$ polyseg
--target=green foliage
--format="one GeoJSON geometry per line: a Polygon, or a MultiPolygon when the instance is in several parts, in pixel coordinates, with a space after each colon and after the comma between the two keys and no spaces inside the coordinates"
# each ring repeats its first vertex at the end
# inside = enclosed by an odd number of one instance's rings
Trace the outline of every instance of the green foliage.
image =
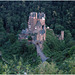
{"type": "Polygon", "coordinates": [[[54,31],[56,34],[60,34],[61,31],[64,30],[64,27],[58,24],[55,24],[55,28],[54,31]]]}
{"type": "Polygon", "coordinates": [[[65,36],[65,42],[68,43],[71,39],[72,41],[72,36],[69,30],[65,30],[65,34],[64,32],[65,36]]]}
{"type": "Polygon", "coordinates": [[[4,65],[1,61],[0,63],[0,67],[1,65],[0,70],[0,74],[24,74],[24,72],[25,72],[29,73],[31,69],[31,65],[29,64],[24,64],[23,60],[20,56],[20,59],[18,61],[17,59],[14,55],[14,59],[9,61],[9,64],[6,64],[4,61],[4,65]]]}
{"type": "Polygon", "coordinates": [[[6,37],[5,30],[3,26],[3,22],[1,17],[0,19],[0,46],[2,46],[6,39],[5,40],[6,37]]]}
{"type": "Polygon", "coordinates": [[[70,47],[69,48],[75,45],[75,41],[73,40],[71,41],[69,41],[66,45],[66,47],[70,47]]]}
{"type": "Polygon", "coordinates": [[[58,40],[55,35],[54,35],[52,30],[47,30],[46,39],[46,40],[43,45],[44,45],[43,51],[46,56],[49,57],[47,60],[49,63],[53,61],[56,62],[57,65],[59,69],[63,70],[64,73],[71,73],[70,70],[71,69],[72,69],[73,72],[73,69],[71,68],[69,67],[68,63],[63,64],[65,60],[66,60],[72,56],[74,53],[75,55],[75,50],[74,52],[75,48],[75,44],[73,39],[72,41],[72,37],[67,38],[69,39],[66,38],[68,34],[68,31],[66,35],[65,34],[65,39],[69,41],[65,42],[65,40],[61,41],[58,40]]]}
{"type": "Polygon", "coordinates": [[[51,30],[47,30],[46,37],[46,43],[51,50],[63,50],[65,47],[65,42],[63,40],[62,42],[59,40],[58,39],[54,34],[55,33],[51,30]]]}
{"type": "Polygon", "coordinates": [[[32,37],[30,36],[28,36],[28,40],[32,40],[32,37]]]}
{"type": "Polygon", "coordinates": [[[75,29],[72,29],[72,35],[74,38],[75,41],[75,29]]]}
{"type": "MultiPolygon", "coordinates": [[[[2,51],[2,56],[5,60],[10,61],[8,62],[12,65],[9,65],[4,62],[0,61],[0,73],[5,74],[13,74],[11,73],[18,74],[24,74],[24,72],[31,73],[50,73],[69,73],[73,74],[75,73],[74,71],[75,67],[74,63],[75,63],[74,57],[75,51],[75,25],[75,6],[74,2],[50,2],[40,2],[42,1],[36,2],[38,1],[30,2],[23,1],[21,2],[12,2],[8,1],[10,2],[0,2],[0,51],[2,51]],[[34,12],[32,11],[37,12],[44,12],[46,15],[46,25],[53,29],[53,30],[47,30],[46,39],[46,40],[43,45],[44,45],[43,51],[48,58],[49,56],[48,62],[41,64],[36,68],[36,66],[40,63],[40,59],[37,56],[36,49],[34,45],[27,42],[27,40],[18,41],[16,35],[18,35],[21,31],[21,30],[26,28],[27,26],[29,14],[30,12],[34,12]],[[65,37],[63,41],[59,41],[54,34],[55,31],[55,33],[60,34],[60,31],[63,30],[65,31],[65,37]],[[55,63],[51,62],[54,61],[55,63]],[[52,31],[54,30],[54,32],[52,31]]],[[[33,40],[32,39],[29,35],[29,40],[33,40]]]]}
{"type": "Polygon", "coordinates": [[[67,64],[68,63],[70,68],[70,72],[71,74],[75,74],[75,70],[74,72],[75,68],[75,55],[73,55],[68,62],[67,60],[67,64]]]}
{"type": "Polygon", "coordinates": [[[75,70],[74,72],[75,68],[75,55],[73,54],[70,58],[65,60],[61,66],[60,69],[61,67],[62,71],[63,69],[66,74],[68,73],[69,74],[75,74],[75,70]]]}
{"type": "Polygon", "coordinates": [[[39,67],[35,68],[34,72],[32,73],[34,73],[37,74],[35,73],[40,74],[52,74],[63,73],[63,71],[59,70],[56,65],[56,64],[52,62],[50,64],[47,62],[45,62],[43,63],[37,66],[39,67]]]}
{"type": "Polygon", "coordinates": [[[9,33],[11,34],[8,34],[8,37],[11,43],[14,43],[15,42],[17,38],[16,37],[13,33],[9,33]]]}
{"type": "Polygon", "coordinates": [[[75,46],[72,46],[68,52],[70,56],[74,54],[75,54],[75,46]]]}
{"type": "Polygon", "coordinates": [[[50,54],[50,49],[46,43],[45,41],[43,44],[44,49],[43,47],[43,50],[46,56],[49,54],[50,54]]]}
{"type": "Polygon", "coordinates": [[[75,21],[75,16],[74,12],[75,8],[74,6],[74,2],[58,2],[60,1],[56,2],[40,2],[42,1],[36,2],[38,1],[34,2],[27,2],[21,1],[23,2],[0,2],[1,11],[0,14],[0,18],[1,18],[3,22],[3,26],[7,32],[12,32],[17,33],[18,30],[25,29],[27,27],[27,23],[29,15],[29,13],[33,11],[36,12],[44,12],[46,15],[46,25],[50,27],[55,30],[56,33],[60,33],[61,32],[57,32],[59,31],[65,28],[65,29],[70,31],[70,33],[72,33],[73,38],[74,36],[74,27],[75,29],[74,25],[75,23],[74,19],[75,21]],[[8,5],[10,6],[7,6],[8,5]]]}
{"type": "Polygon", "coordinates": [[[0,32],[4,32],[6,30],[4,30],[2,18],[0,18],[0,32]]]}
{"type": "Polygon", "coordinates": [[[7,60],[15,58],[13,56],[13,54],[14,56],[15,54],[18,61],[20,57],[22,57],[24,61],[29,63],[33,66],[37,65],[39,62],[39,57],[38,59],[37,54],[35,46],[32,44],[30,44],[26,41],[28,40],[20,40],[22,41],[16,40],[12,45],[9,40],[8,42],[4,44],[3,48],[1,49],[3,57],[7,60]],[[7,51],[8,54],[6,54],[7,51]],[[35,64],[34,65],[34,63],[35,63],[35,64]]]}

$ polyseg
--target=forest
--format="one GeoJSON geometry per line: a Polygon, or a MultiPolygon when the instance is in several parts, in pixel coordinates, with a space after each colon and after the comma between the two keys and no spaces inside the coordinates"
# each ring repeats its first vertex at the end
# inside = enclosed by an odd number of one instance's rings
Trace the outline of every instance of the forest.
{"type": "Polygon", "coordinates": [[[1,52],[0,60],[0,74],[24,74],[25,72],[28,74],[75,74],[75,2],[71,1],[0,1],[0,54],[1,52]],[[35,45],[31,44],[28,43],[28,40],[24,40],[20,41],[18,39],[18,35],[21,31],[23,29],[27,28],[28,24],[28,20],[30,12],[44,12],[46,15],[46,26],[50,27],[50,29],[54,29],[51,31],[47,29],[46,34],[46,41],[44,41],[43,46],[43,52],[49,59],[46,61],[42,63],[41,59],[37,55],[36,49],[35,45]],[[64,40],[58,40],[58,38],[52,33],[61,35],[60,34],[60,32],[63,30],[64,32],[64,40]]]}

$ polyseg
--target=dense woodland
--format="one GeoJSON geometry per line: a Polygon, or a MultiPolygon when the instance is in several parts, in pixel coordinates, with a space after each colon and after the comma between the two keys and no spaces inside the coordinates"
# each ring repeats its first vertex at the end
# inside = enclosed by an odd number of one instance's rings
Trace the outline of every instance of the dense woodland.
{"type": "Polygon", "coordinates": [[[73,74],[71,73],[75,74],[75,2],[67,1],[68,2],[56,1],[57,2],[53,1],[41,2],[33,1],[35,2],[17,1],[18,2],[12,1],[10,2],[8,1],[4,2],[0,2],[0,50],[2,54],[2,57],[0,57],[0,74],[15,74],[19,73],[24,74],[24,72],[27,72],[29,75],[30,73],[37,74],[35,73],[42,74],[73,74]],[[29,44],[27,40],[18,41],[18,35],[21,31],[23,29],[27,28],[27,24],[30,11],[31,12],[44,12],[46,15],[46,26],[50,26],[49,27],[54,30],[53,31],[47,30],[46,35],[46,41],[44,41],[43,46],[43,51],[45,55],[49,58],[46,62],[42,63],[41,59],[37,55],[36,49],[34,45],[33,44],[29,44]],[[65,33],[65,37],[64,40],[60,41],[53,33],[61,35],[60,34],[61,29],[62,31],[63,29],[65,33]]]}

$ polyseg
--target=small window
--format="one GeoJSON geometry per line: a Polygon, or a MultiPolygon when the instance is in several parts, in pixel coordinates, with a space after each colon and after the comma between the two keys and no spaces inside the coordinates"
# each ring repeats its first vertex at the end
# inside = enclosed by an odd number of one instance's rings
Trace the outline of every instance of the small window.
{"type": "Polygon", "coordinates": [[[43,24],[42,29],[44,29],[44,25],[43,24]]]}
{"type": "Polygon", "coordinates": [[[31,25],[29,25],[29,28],[31,28],[31,25]]]}
{"type": "Polygon", "coordinates": [[[45,20],[44,16],[43,18],[42,16],[42,20],[45,20]]]}
{"type": "Polygon", "coordinates": [[[34,28],[37,29],[37,27],[34,28]]]}

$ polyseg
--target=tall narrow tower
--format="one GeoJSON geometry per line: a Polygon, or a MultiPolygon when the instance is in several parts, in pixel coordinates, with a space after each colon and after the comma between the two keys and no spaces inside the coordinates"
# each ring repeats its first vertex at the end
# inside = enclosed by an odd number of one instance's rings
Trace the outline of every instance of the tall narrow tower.
{"type": "Polygon", "coordinates": [[[61,31],[61,40],[64,40],[64,31],[61,31]]]}
{"type": "Polygon", "coordinates": [[[29,29],[31,33],[36,34],[38,34],[36,36],[36,40],[44,41],[46,38],[46,32],[45,19],[45,15],[42,11],[42,13],[38,12],[40,13],[35,12],[31,12],[29,18],[28,25],[28,29],[29,29]]]}

